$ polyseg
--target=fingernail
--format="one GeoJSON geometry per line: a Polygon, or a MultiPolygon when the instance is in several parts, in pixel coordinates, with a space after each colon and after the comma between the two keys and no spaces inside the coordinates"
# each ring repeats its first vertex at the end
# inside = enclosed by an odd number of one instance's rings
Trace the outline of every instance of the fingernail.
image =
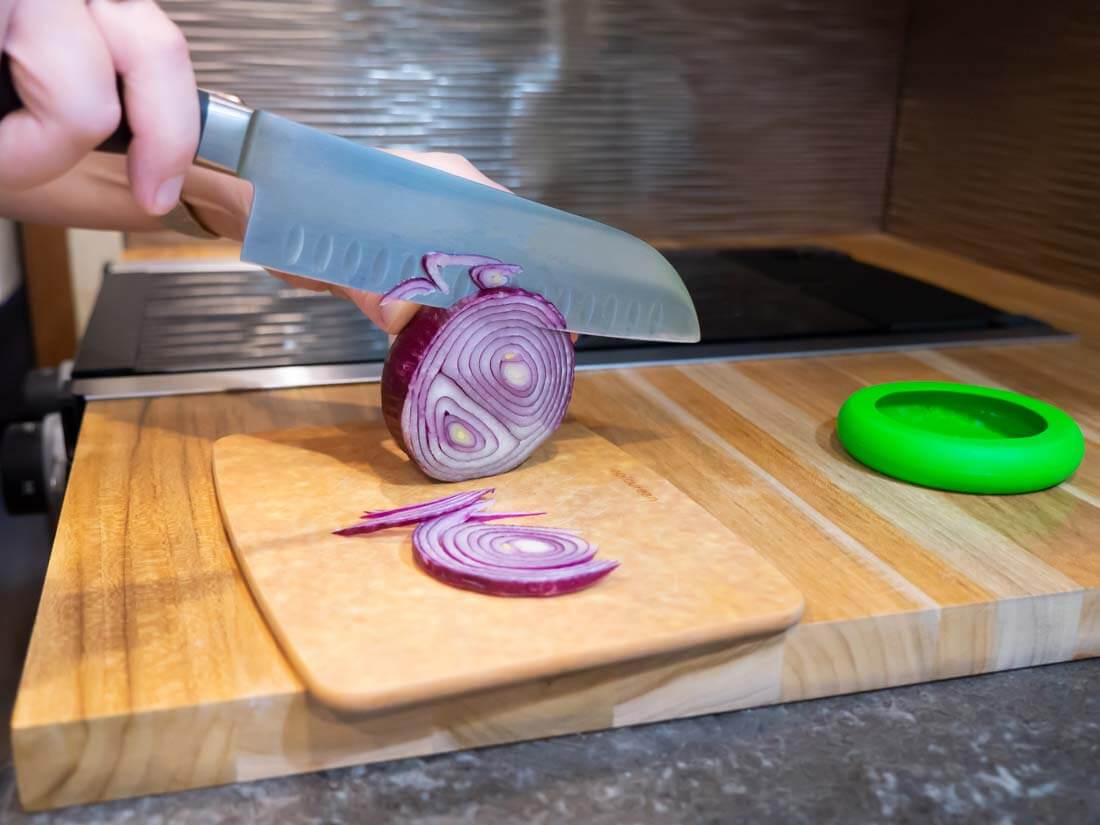
{"type": "Polygon", "coordinates": [[[160,215],[166,214],[173,209],[179,200],[185,176],[181,175],[169,179],[162,183],[156,192],[154,199],[154,213],[160,215]]]}

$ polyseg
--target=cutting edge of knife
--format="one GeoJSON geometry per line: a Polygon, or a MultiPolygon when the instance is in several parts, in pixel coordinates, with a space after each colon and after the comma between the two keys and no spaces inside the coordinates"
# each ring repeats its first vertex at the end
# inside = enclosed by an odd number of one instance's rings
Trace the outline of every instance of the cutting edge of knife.
{"type": "MultiPolygon", "coordinates": [[[[616,228],[509,193],[496,190],[473,181],[366,146],[263,111],[256,111],[250,116],[237,176],[254,183],[255,197],[246,227],[242,256],[243,260],[293,275],[348,288],[361,288],[352,285],[354,278],[343,275],[339,277],[324,277],[335,250],[330,249],[323,266],[312,265],[294,255],[275,264],[268,254],[251,255],[254,223],[261,191],[261,181],[250,175],[248,162],[254,138],[266,132],[264,125],[302,130],[297,136],[338,142],[341,147],[366,152],[366,157],[373,156],[376,160],[383,156],[387,165],[406,169],[412,175],[421,177],[426,174],[445,176],[449,184],[477,187],[469,190],[482,197],[513,198],[554,215],[621,237],[642,247],[655,257],[671,277],[665,280],[673,292],[664,298],[658,297],[653,301],[684,311],[680,320],[684,333],[650,331],[643,334],[624,334],[620,331],[609,332],[605,325],[586,323],[570,317],[569,306],[562,313],[567,318],[569,331],[581,334],[630,340],[643,340],[674,343],[694,343],[701,340],[697,311],[682,278],[669,261],[655,248],[641,239],[616,228]]],[[[457,294],[443,296],[437,294],[415,297],[412,302],[427,306],[446,307],[461,299],[468,291],[457,294]]],[[[282,240],[286,242],[295,231],[301,234],[298,245],[301,251],[306,244],[304,225],[298,224],[282,240]]],[[[379,289],[366,290],[380,295],[412,273],[408,273],[391,284],[383,284],[379,289]]],[[[339,233],[321,232],[316,244],[324,236],[331,248],[339,233]]],[[[549,289],[532,288],[549,300],[549,289]]],[[[262,246],[265,241],[270,245],[271,238],[256,242],[256,246],[262,246]]],[[[461,275],[449,279],[453,287],[461,275]]],[[[232,114],[239,118],[243,113],[239,108],[232,114]]],[[[361,243],[352,237],[351,243],[361,243]]]]}

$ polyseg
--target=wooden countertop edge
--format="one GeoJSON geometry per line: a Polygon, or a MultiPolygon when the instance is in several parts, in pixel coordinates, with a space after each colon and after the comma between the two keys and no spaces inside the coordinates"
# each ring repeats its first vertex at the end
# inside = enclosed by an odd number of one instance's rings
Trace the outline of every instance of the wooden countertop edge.
{"type": "MultiPolygon", "coordinates": [[[[319,709],[350,720],[362,720],[460,704],[474,698],[504,694],[532,685],[550,685],[562,679],[582,678],[599,683],[605,673],[609,682],[617,679],[620,671],[638,668],[664,668],[666,663],[777,641],[788,643],[792,632],[809,629],[826,632],[840,631],[855,625],[873,625],[882,620],[892,621],[905,617],[936,618],[947,612],[957,619],[981,616],[999,605],[1014,602],[1019,604],[1098,593],[1096,588],[1077,587],[1056,592],[948,606],[926,607],[916,606],[909,610],[823,620],[801,625],[803,609],[794,611],[788,625],[783,630],[762,632],[756,627],[737,639],[722,639],[721,634],[699,633],[684,647],[673,650],[646,651],[610,661],[587,663],[560,674],[541,673],[534,675],[501,672],[496,683],[487,687],[480,680],[474,684],[455,683],[446,695],[437,699],[422,700],[417,692],[410,701],[397,705],[386,705],[387,696],[370,695],[380,702],[379,707],[356,704],[344,706],[339,698],[328,699],[323,693],[311,691],[299,675],[291,669],[291,677],[295,684],[275,691],[219,697],[204,701],[149,704],[136,710],[79,716],[59,715],[37,720],[22,720],[18,712],[13,713],[9,726],[13,736],[34,736],[36,732],[66,725],[111,724],[181,711],[217,711],[224,708],[249,707],[252,703],[301,699],[316,700],[319,709]]],[[[956,675],[926,671],[900,682],[888,680],[868,684],[857,672],[850,673],[845,688],[822,695],[833,695],[950,678],[956,675]]],[[[1100,646],[1100,637],[1079,639],[1078,647],[1082,649],[1100,646]]],[[[814,696],[791,692],[779,701],[796,701],[814,696]]],[[[291,659],[276,635],[271,635],[288,665],[291,659]]],[[[1079,652],[1071,658],[1090,658],[1100,655],[1099,649],[1095,652],[1079,652]]]]}
{"type": "MultiPolygon", "coordinates": [[[[249,747],[256,744],[248,737],[266,736],[266,718],[256,709],[276,705],[295,735],[307,734],[302,767],[295,760],[239,768],[234,760],[249,760],[231,749],[217,774],[143,780],[136,787],[60,791],[36,806],[32,787],[25,794],[32,808],[287,773],[486,744],[750,706],[1100,655],[1100,588],[1090,584],[1100,572],[1082,559],[1079,576],[1091,586],[1058,585],[1071,576],[1056,570],[1030,596],[989,598],[977,593],[972,602],[929,607],[924,603],[878,611],[875,591],[866,590],[867,613],[831,618],[816,617],[743,649],[659,656],[587,670],[561,679],[547,679],[479,692],[425,708],[382,714],[381,720],[348,719],[312,700],[261,619],[237,569],[236,582],[218,552],[220,516],[210,514],[204,486],[196,480],[209,432],[254,427],[259,420],[287,427],[287,420],[330,421],[376,402],[375,389],[327,387],[314,390],[254,391],[215,405],[218,424],[194,425],[197,410],[187,404],[189,396],[132,402],[92,402],[87,412],[101,418],[98,443],[78,450],[76,466],[90,491],[75,504],[66,497],[67,519],[122,520],[122,525],[102,523],[89,569],[83,569],[85,534],[71,528],[51,560],[46,587],[53,596],[45,610],[41,604],[31,643],[37,674],[33,701],[27,693],[28,666],[12,719],[13,741],[25,759],[62,760],[54,770],[86,768],[98,777],[108,768],[89,766],[98,753],[96,741],[149,737],[154,729],[165,737],[208,717],[239,724],[249,747]],[[145,563],[168,562],[105,549],[128,539],[126,514],[104,513],[97,497],[102,485],[136,485],[139,490],[159,481],[183,484],[189,493],[199,489],[198,501],[179,505],[178,512],[157,514],[178,536],[205,536],[190,553],[205,565],[178,595],[169,591],[175,626],[194,620],[185,630],[174,626],[172,633],[184,640],[199,632],[204,644],[248,654],[249,661],[227,667],[188,664],[180,678],[188,681],[169,690],[149,689],[194,651],[166,650],[169,662],[155,661],[130,636],[129,620],[145,618],[141,633],[156,635],[161,625],[155,577],[145,593],[126,572],[141,574],[145,563]],[[758,664],[762,655],[778,682],[748,696],[730,675],[744,676],[740,661],[758,664]],[[688,713],[664,693],[665,685],[685,677],[709,685],[688,713]],[[1004,644],[1005,634],[1024,633],[1040,619],[1051,626],[1014,646],[1004,644]],[[393,720],[421,719],[409,735],[392,733],[393,720]],[[887,650],[898,656],[886,672],[878,672],[875,659],[887,650]],[[117,694],[130,708],[92,698],[100,690],[117,694]],[[128,669],[149,665],[135,694],[128,669]],[[151,457],[175,469],[158,475],[146,467],[151,457]],[[214,673],[225,682],[190,682],[214,673]],[[330,751],[323,745],[331,735],[340,743],[330,751]],[[618,713],[618,701],[627,701],[632,710],[618,713]],[[89,643],[99,646],[91,657],[86,651],[89,643]],[[124,461],[127,455],[140,455],[142,461],[124,461]],[[515,725],[496,721],[498,712],[515,725]],[[451,736],[452,726],[467,732],[451,736]],[[870,639],[872,650],[859,652],[870,639]],[[206,572],[218,578],[204,582],[206,572]]],[[[735,239],[732,243],[819,243],[1013,311],[1035,316],[1082,336],[1082,346],[1093,347],[1100,332],[1100,298],[1009,273],[879,233],[805,238],[735,239]]],[[[978,374],[988,365],[1001,369],[1002,381],[1017,362],[1050,379],[1054,391],[1072,399],[1090,420],[1094,419],[1096,387],[1089,385],[1077,394],[1074,381],[1084,374],[1080,362],[1063,367],[1036,353],[1040,346],[1014,345],[1007,356],[976,354],[978,369],[960,369],[959,375],[978,374]]],[[[782,370],[759,363],[715,373],[761,382],[756,389],[776,393],[841,377],[843,370],[801,366],[807,359],[790,359],[782,370]],[[814,379],[822,370],[832,378],[814,379]]],[[[833,483],[812,460],[783,470],[781,449],[801,456],[799,443],[778,441],[755,458],[742,454],[750,463],[763,461],[769,472],[805,473],[806,484],[833,483]]],[[[616,395],[604,383],[586,399],[598,420],[614,421],[615,404],[644,397],[630,392],[631,382],[613,380],[623,390],[616,395]]],[[[131,249],[126,258],[232,257],[233,247],[188,246],[158,249],[158,255],[131,249]]],[[[1097,472],[1092,469],[1085,488],[1050,504],[1053,515],[1066,518],[1067,506],[1096,510],[1097,472]]],[[[882,362],[868,357],[842,359],[853,380],[873,380],[884,371],[882,362]]],[[[691,370],[640,371],[638,382],[674,383],[692,374],[691,370]]],[[[890,521],[839,490],[831,501],[862,508],[854,519],[877,517],[886,531],[890,521]]],[[[146,530],[142,552],[172,547],[160,525],[146,530]]],[[[800,412],[786,397],[792,413],[824,420],[823,406],[800,412]]],[[[1032,555],[1027,541],[1041,541],[1027,532],[1018,535],[1022,557],[1032,555]]],[[[1022,558],[1014,575],[1023,576],[1037,563],[1036,558],[1022,558]]],[[[1081,358],[1096,350],[1074,345],[1060,351],[1081,358]]],[[[769,494],[767,485],[750,479],[754,499],[769,494]]],[[[841,509],[823,517],[849,530],[841,509]]],[[[950,359],[930,356],[922,365],[940,368],[950,359]]],[[[990,515],[961,511],[955,515],[975,521],[990,515]]],[[[145,505],[168,507],[150,493],[145,505]]],[[[774,529],[778,510],[772,509],[765,522],[774,529]]],[[[281,756],[277,738],[263,744],[281,756]]],[[[712,495],[725,488],[709,486],[701,492],[712,495]]],[[[1093,522],[1080,518],[1070,526],[1085,527],[1093,522]]],[[[145,636],[138,640],[155,648],[156,642],[145,636]]],[[[992,535],[998,524],[980,525],[992,535]]]]}

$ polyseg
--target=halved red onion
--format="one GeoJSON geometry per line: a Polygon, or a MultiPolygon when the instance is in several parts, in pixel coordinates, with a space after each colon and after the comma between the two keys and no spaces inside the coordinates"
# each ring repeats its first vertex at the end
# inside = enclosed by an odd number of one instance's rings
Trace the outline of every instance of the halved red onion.
{"type": "Polygon", "coordinates": [[[443,268],[449,266],[457,266],[474,267],[489,264],[500,264],[499,259],[481,255],[469,254],[457,254],[437,252],[429,252],[421,258],[421,265],[424,272],[436,285],[439,290],[448,294],[450,289],[442,277],[443,268]]]}
{"type": "Polygon", "coordinates": [[[499,288],[510,285],[516,275],[522,273],[522,267],[516,264],[493,263],[472,267],[469,273],[471,280],[481,289],[499,288]]]}
{"type": "Polygon", "coordinates": [[[395,286],[383,295],[380,301],[380,305],[385,305],[393,301],[402,300],[408,300],[416,296],[437,291],[438,286],[432,279],[417,276],[403,281],[395,286]]]}
{"type": "Polygon", "coordinates": [[[360,523],[335,531],[334,535],[349,536],[367,534],[392,527],[407,525],[416,523],[475,505],[494,492],[491,487],[457,494],[425,502],[387,510],[365,512],[360,523]]]}
{"type": "Polygon", "coordinates": [[[447,309],[423,307],[395,339],[382,374],[382,408],[390,433],[415,463],[430,477],[445,481],[457,481],[503,473],[519,465],[560,426],[572,394],[575,358],[564,318],[547,299],[525,290],[507,287],[479,291],[447,309]]]}
{"type": "Polygon", "coordinates": [[[572,532],[551,528],[484,523],[490,519],[477,516],[486,505],[480,502],[421,523],[412,534],[415,559],[434,578],[450,585],[498,596],[555,596],[573,592],[589,586],[608,574],[619,565],[616,561],[594,559],[597,548],[572,532]]]}

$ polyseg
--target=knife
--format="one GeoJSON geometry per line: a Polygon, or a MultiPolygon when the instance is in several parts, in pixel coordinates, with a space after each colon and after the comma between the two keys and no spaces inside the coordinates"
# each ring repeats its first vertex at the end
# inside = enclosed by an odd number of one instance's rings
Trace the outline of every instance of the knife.
{"type": "MultiPolygon", "coordinates": [[[[523,268],[514,284],[550,299],[562,313],[571,332],[620,338],[693,343],[701,337],[692,299],[677,272],[661,254],[640,239],[597,222],[370,148],[261,110],[252,110],[232,96],[200,90],[201,134],[195,162],[251,182],[255,192],[240,259],[264,267],[354,289],[383,293],[406,279],[420,275],[421,257],[430,252],[486,255],[523,268]]],[[[449,289],[411,298],[418,304],[448,307],[476,289],[461,267],[446,267],[441,276],[449,289]]],[[[21,106],[5,57],[0,63],[0,117],[21,106]]],[[[124,154],[132,136],[124,118],[117,132],[97,148],[124,154]]]]}

